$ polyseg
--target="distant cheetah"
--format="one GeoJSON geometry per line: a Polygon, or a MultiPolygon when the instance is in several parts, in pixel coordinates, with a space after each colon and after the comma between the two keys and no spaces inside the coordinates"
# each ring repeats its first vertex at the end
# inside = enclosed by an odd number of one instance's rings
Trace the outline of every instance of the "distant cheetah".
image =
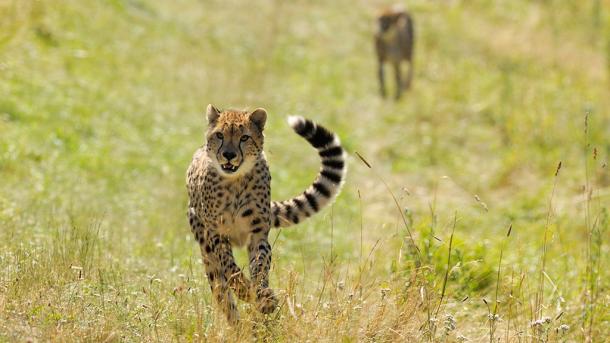
{"type": "Polygon", "coordinates": [[[230,324],[238,323],[239,315],[230,289],[243,301],[256,301],[257,309],[266,314],[273,312],[277,305],[277,298],[269,287],[268,274],[271,263],[271,247],[268,241],[269,227],[286,227],[302,221],[333,201],[344,181],[346,169],[345,153],[337,136],[325,128],[301,117],[289,117],[288,122],[295,132],[303,137],[318,151],[322,164],[321,170],[312,185],[301,194],[289,200],[278,202],[270,200],[270,184],[271,178],[263,148],[263,131],[268,112],[260,108],[253,111],[219,110],[210,104],[207,109],[208,130],[206,136],[206,144],[196,151],[187,172],[187,187],[189,196],[188,217],[193,234],[199,243],[206,272],[214,297],[225,313],[230,324]],[[250,281],[237,266],[232,253],[232,245],[242,246],[247,245],[249,257],[250,281]]]}
{"type": "Polygon", "coordinates": [[[392,64],[395,73],[396,89],[395,99],[399,99],[403,89],[408,90],[411,84],[414,69],[413,60],[414,32],[413,21],[409,13],[399,7],[395,7],[390,9],[386,9],[381,12],[377,19],[378,27],[374,38],[377,57],[378,59],[378,76],[381,96],[385,98],[386,94],[384,70],[384,63],[388,62],[392,64]],[[401,70],[401,61],[409,62],[409,66],[407,78],[403,85],[401,70]]]}

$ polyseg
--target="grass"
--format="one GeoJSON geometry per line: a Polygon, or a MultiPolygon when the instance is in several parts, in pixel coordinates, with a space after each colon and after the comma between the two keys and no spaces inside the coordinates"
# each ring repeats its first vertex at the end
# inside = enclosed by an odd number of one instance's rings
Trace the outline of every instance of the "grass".
{"type": "MultiPolygon", "coordinates": [[[[452,1],[410,1],[417,33],[414,87],[399,104],[378,98],[372,42],[373,14],[381,2],[347,1],[172,1],[116,0],[64,1],[0,0],[0,341],[231,341],[240,340],[353,342],[358,341],[583,341],[602,342],[610,339],[608,237],[610,198],[610,128],[609,101],[610,23],[606,2],[452,1]],[[281,297],[281,310],[265,318],[243,303],[241,329],[230,329],[212,303],[198,253],[186,220],[184,174],[193,151],[203,142],[204,108],[209,102],[221,107],[266,107],[269,111],[266,148],[273,176],[273,199],[284,199],[297,193],[310,183],[319,165],[312,149],[289,130],[284,118],[293,112],[320,121],[338,132],[351,155],[347,184],[333,207],[297,227],[273,232],[274,263],[270,281],[281,297]]],[[[237,254],[240,265],[248,263],[243,251],[237,254]]]]}

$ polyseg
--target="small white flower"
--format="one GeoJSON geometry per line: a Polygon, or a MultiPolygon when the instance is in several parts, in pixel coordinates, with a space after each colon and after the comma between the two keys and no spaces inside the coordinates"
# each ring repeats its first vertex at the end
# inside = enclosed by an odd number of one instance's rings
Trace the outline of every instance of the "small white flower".
{"type": "Polygon", "coordinates": [[[456,329],[456,321],[454,317],[450,314],[447,314],[444,321],[444,328],[447,333],[456,329]]]}
{"type": "Polygon", "coordinates": [[[381,291],[381,296],[383,300],[387,295],[388,295],[391,290],[390,288],[382,288],[381,291]]]}
{"type": "Polygon", "coordinates": [[[531,324],[532,327],[541,327],[541,326],[549,324],[551,322],[551,318],[547,317],[543,317],[543,318],[533,321],[531,324]]]}
{"type": "Polygon", "coordinates": [[[561,324],[563,325],[560,325],[557,331],[563,334],[565,334],[570,329],[569,325],[565,324],[561,324]]]}
{"type": "Polygon", "coordinates": [[[493,314],[489,313],[488,315],[488,319],[491,321],[500,321],[501,319],[499,315],[497,314],[493,314]]]}
{"type": "Polygon", "coordinates": [[[337,286],[339,290],[343,290],[345,285],[345,282],[343,281],[339,281],[337,284],[337,286]]]}

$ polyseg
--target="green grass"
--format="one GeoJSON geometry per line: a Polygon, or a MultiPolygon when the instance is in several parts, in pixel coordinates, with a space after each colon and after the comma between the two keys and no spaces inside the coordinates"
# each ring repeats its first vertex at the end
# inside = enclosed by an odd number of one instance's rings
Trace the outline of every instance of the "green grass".
{"type": "MultiPolygon", "coordinates": [[[[112,0],[66,1],[0,0],[0,341],[227,341],[242,340],[355,342],[360,341],[458,341],[461,335],[472,341],[605,341],[610,339],[609,247],[610,157],[610,11],[597,0],[575,2],[409,1],[417,31],[414,87],[399,104],[378,99],[372,41],[373,19],[378,4],[349,1],[172,1],[112,0]],[[267,318],[242,303],[243,324],[239,331],[229,328],[213,304],[186,218],[185,170],[195,149],[203,143],[204,111],[208,102],[223,108],[265,107],[269,112],[266,148],[273,176],[273,197],[280,200],[296,194],[310,183],[319,167],[315,152],[285,124],[286,114],[303,114],[337,131],[351,155],[347,183],[334,206],[297,227],[274,232],[272,284],[281,296],[281,309],[267,318]],[[532,327],[533,321],[549,316],[551,323],[532,327]],[[373,166],[370,170],[354,153],[358,152],[373,166]],[[565,333],[555,330],[563,324],[570,326],[565,333]],[[457,320],[452,331],[447,315],[457,320]]],[[[239,264],[247,265],[246,255],[239,252],[239,264]]]]}

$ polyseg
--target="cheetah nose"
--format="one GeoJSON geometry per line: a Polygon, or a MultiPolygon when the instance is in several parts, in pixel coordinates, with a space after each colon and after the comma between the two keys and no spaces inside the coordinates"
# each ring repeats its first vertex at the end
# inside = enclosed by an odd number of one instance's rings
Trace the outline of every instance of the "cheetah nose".
{"type": "Polygon", "coordinates": [[[223,157],[224,157],[228,160],[226,161],[230,161],[237,156],[235,152],[227,151],[226,151],[222,153],[223,157]]]}

